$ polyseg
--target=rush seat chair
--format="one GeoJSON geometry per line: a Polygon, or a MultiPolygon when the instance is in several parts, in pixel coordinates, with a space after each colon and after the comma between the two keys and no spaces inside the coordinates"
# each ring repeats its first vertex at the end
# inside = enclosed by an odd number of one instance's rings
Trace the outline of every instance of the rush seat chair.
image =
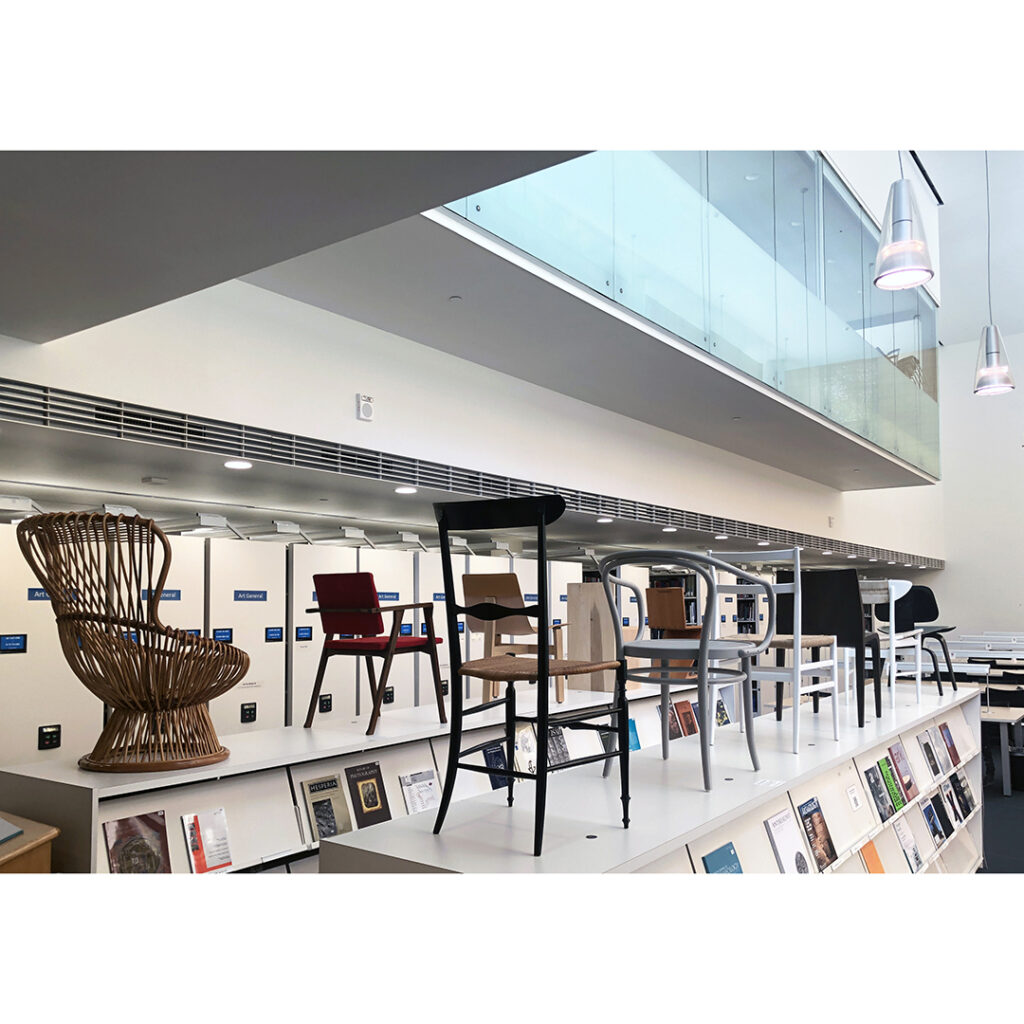
{"type": "Polygon", "coordinates": [[[133,772],[167,771],[213,764],[228,758],[229,751],[219,743],[207,702],[227,692],[242,679],[249,667],[249,655],[234,646],[163,625],[157,612],[172,557],[169,541],[153,521],[141,517],[95,513],[53,513],[26,518],[16,527],[20,549],[51,600],[62,651],[75,676],[113,710],[92,752],[79,760],[80,768],[96,771],[133,772]]]}
{"type": "Polygon", "coordinates": [[[498,624],[502,619],[525,616],[536,621],[536,655],[505,654],[462,662],[458,645],[452,645],[451,728],[443,790],[433,830],[436,835],[441,831],[452,797],[458,771],[469,770],[507,778],[507,806],[513,807],[515,782],[529,779],[535,783],[533,854],[538,857],[542,851],[548,777],[553,772],[592,762],[618,759],[620,770],[620,794],[624,827],[628,827],[629,779],[628,711],[622,661],[591,662],[550,658],[550,625],[547,582],[546,527],[559,519],[566,507],[561,495],[544,496],[434,504],[439,531],[449,636],[458,636],[458,616],[463,615],[498,624]],[[491,602],[460,606],[456,600],[448,532],[519,530],[528,529],[537,531],[537,603],[519,608],[491,602]],[[549,713],[549,688],[552,677],[588,674],[611,669],[617,670],[612,701],[549,713]],[[464,760],[493,743],[493,739],[462,749],[463,722],[470,716],[499,707],[504,707],[506,767],[489,767],[464,760]],[[548,763],[548,729],[555,724],[569,730],[615,731],[618,750],[573,758],[555,765],[548,763]],[[460,676],[505,683],[505,696],[465,708],[460,676]],[[524,724],[536,728],[537,748],[533,772],[514,769],[517,725],[524,724]],[[515,682],[535,683],[536,709],[532,714],[518,712],[515,682]]]}
{"type": "Polygon", "coordinates": [[[440,723],[447,722],[437,650],[441,640],[434,635],[432,602],[381,606],[372,573],[351,573],[317,574],[313,577],[318,606],[306,610],[308,614],[319,613],[324,635],[324,642],[304,727],[311,728],[317,710],[320,693],[328,660],[333,656],[365,657],[372,702],[372,711],[366,735],[373,735],[380,717],[384,694],[395,655],[405,653],[429,653],[440,723]],[[404,613],[418,608],[423,610],[426,635],[402,635],[404,613]],[[385,634],[382,615],[385,611],[393,616],[390,632],[385,634]],[[379,682],[373,662],[375,656],[384,659],[379,682]]]}

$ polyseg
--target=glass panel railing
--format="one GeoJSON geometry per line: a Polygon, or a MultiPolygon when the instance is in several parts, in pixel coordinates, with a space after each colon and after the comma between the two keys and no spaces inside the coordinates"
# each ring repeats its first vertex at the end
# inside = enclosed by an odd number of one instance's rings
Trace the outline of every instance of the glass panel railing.
{"type": "Polygon", "coordinates": [[[449,209],[580,283],[935,476],[939,473],[935,307],[924,291],[884,292],[872,285],[878,234],[875,225],[819,154],[805,151],[631,152],[596,152],[449,204],[449,209]]]}

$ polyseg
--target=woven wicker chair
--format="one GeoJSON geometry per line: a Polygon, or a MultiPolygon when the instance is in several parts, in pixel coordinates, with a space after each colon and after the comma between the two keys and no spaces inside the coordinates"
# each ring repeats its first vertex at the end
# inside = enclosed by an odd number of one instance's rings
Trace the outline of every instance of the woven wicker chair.
{"type": "Polygon", "coordinates": [[[158,606],[171,558],[170,542],[153,521],[136,516],[80,513],[54,513],[27,518],[17,526],[18,541],[24,556],[52,601],[62,650],[72,670],[90,691],[113,709],[93,751],[79,760],[81,768],[100,771],[164,771],[217,763],[230,753],[220,744],[209,713],[208,702],[232,688],[247,673],[249,656],[236,647],[164,626],[158,618],[158,606]]]}

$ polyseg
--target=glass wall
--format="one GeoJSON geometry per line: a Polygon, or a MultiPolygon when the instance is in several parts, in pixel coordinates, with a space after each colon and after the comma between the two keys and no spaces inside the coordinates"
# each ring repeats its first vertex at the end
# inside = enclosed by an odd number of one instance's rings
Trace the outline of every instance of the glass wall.
{"type": "Polygon", "coordinates": [[[935,307],[923,289],[885,293],[872,285],[878,230],[819,153],[803,151],[639,152],[596,152],[449,204],[449,209],[575,280],[931,474],[939,476],[935,307]]]}

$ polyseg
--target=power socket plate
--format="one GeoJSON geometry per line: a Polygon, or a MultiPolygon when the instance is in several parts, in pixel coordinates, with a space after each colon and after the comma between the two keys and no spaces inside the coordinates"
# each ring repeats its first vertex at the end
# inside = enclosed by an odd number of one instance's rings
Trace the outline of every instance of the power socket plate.
{"type": "Polygon", "coordinates": [[[249,702],[247,703],[242,703],[240,709],[240,719],[241,723],[246,724],[252,723],[256,721],[257,713],[257,706],[256,702],[249,702]]]}
{"type": "Polygon", "coordinates": [[[324,694],[319,697],[319,713],[328,713],[332,711],[333,703],[332,694],[324,694]]]}

